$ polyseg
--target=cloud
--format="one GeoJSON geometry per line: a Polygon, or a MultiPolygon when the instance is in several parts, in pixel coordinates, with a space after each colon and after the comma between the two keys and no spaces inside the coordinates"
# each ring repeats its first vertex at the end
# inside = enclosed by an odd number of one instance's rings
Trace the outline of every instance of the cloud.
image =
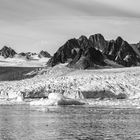
{"type": "Polygon", "coordinates": [[[33,50],[34,51],[42,49],[48,50],[52,53],[58,49],[66,40],[74,37],[78,37],[83,34],[89,36],[90,34],[101,33],[108,39],[116,38],[119,35],[123,37],[127,40],[131,42],[135,41],[139,41],[139,37],[140,29],[139,27],[140,23],[140,4],[139,0],[122,0],[0,0],[0,46],[7,44],[19,51],[29,51],[33,50]]]}
{"type": "Polygon", "coordinates": [[[139,11],[140,4],[139,0],[128,0],[78,0],[9,0],[0,0],[0,18],[6,20],[10,21],[23,22],[28,20],[32,20],[36,18],[42,18],[46,19],[52,17],[59,17],[80,16],[104,16],[109,17],[107,16],[124,17],[135,17],[140,18],[140,9],[139,11]]]}
{"type": "Polygon", "coordinates": [[[140,18],[140,7],[139,9],[140,5],[140,1],[138,0],[133,1],[135,0],[112,0],[114,1],[110,0],[94,0],[97,1],[102,4],[108,5],[108,6],[116,9],[121,11],[125,13],[127,13],[127,17],[131,16],[129,17],[135,17],[140,18]]]}

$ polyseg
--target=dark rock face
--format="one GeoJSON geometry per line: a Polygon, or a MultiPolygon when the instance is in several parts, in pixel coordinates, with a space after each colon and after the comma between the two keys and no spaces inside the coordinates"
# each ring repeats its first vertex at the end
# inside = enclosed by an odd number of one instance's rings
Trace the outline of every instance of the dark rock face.
{"type": "Polygon", "coordinates": [[[78,68],[81,69],[94,68],[95,65],[104,66],[106,66],[106,64],[103,60],[108,59],[114,61],[114,62],[126,67],[133,66],[137,65],[137,63],[139,60],[137,58],[137,54],[136,52],[130,44],[129,44],[120,37],[119,37],[115,40],[111,40],[109,41],[105,40],[103,36],[100,34],[90,35],[89,39],[85,36],[82,35],[79,39],[73,39],[69,40],[61,47],[58,50],[54,55],[49,61],[47,64],[49,66],[54,66],[60,63],[64,63],[68,62],[68,67],[78,68]]]}
{"type": "Polygon", "coordinates": [[[47,51],[43,51],[43,50],[37,55],[41,58],[44,57],[51,58],[51,56],[47,51]]]}
{"type": "Polygon", "coordinates": [[[137,59],[138,61],[137,65],[140,65],[140,42],[136,44],[130,44],[133,49],[137,55],[137,59]]]}
{"type": "Polygon", "coordinates": [[[60,63],[64,63],[69,61],[75,57],[79,51],[80,47],[80,46],[77,40],[75,39],[70,39],[72,40],[68,40],[63,46],[58,49],[58,50],[54,55],[48,62],[47,64],[50,66],[54,66],[60,63]]]}
{"type": "Polygon", "coordinates": [[[26,58],[26,59],[30,59],[30,57],[35,53],[28,52],[26,53],[23,52],[19,53],[19,55],[26,58]]]}
{"type": "Polygon", "coordinates": [[[90,48],[92,44],[91,43],[88,39],[87,37],[82,35],[78,40],[78,42],[80,46],[81,49],[84,50],[88,48],[89,46],[90,48]]]}
{"type": "Polygon", "coordinates": [[[124,43],[122,43],[120,48],[115,59],[115,61],[119,64],[121,64],[125,66],[129,66],[136,65],[137,60],[137,56],[132,47],[125,41],[122,42],[124,43]]]}
{"type": "Polygon", "coordinates": [[[84,52],[84,50],[80,50],[78,54],[68,65],[68,67],[70,67],[80,69],[85,69],[94,67],[94,65],[99,65],[103,66],[106,65],[104,61],[104,57],[101,52],[92,47],[87,48],[84,52]]]}
{"type": "Polygon", "coordinates": [[[138,43],[137,44],[137,48],[140,52],[140,42],[138,43]]]}
{"type": "Polygon", "coordinates": [[[26,55],[26,53],[22,52],[20,53],[19,54],[19,55],[25,57],[26,55]]]}
{"type": "Polygon", "coordinates": [[[130,44],[135,47],[140,51],[140,42],[136,43],[138,44],[130,44]]]}
{"type": "Polygon", "coordinates": [[[106,50],[104,54],[111,60],[115,61],[115,62],[124,66],[129,66],[136,65],[137,59],[136,60],[137,56],[137,55],[131,46],[132,45],[130,45],[120,37],[118,37],[115,41],[113,40],[110,41],[106,50]]]}
{"type": "Polygon", "coordinates": [[[26,53],[22,52],[18,54],[23,57],[24,57],[28,60],[32,59],[32,56],[37,55],[37,53],[28,52],[26,53]]]}
{"type": "Polygon", "coordinates": [[[78,39],[73,39],[69,40],[61,47],[58,50],[54,55],[49,61],[47,64],[50,66],[55,66],[56,64],[69,62],[68,67],[70,67],[82,69],[86,69],[86,68],[94,66],[94,62],[95,64],[99,64],[101,65],[105,64],[104,61],[104,57],[100,51],[95,49],[93,46],[91,41],[84,36],[82,36],[78,39]]]}
{"type": "Polygon", "coordinates": [[[12,48],[5,46],[0,50],[0,55],[4,57],[4,58],[8,58],[8,57],[12,58],[16,55],[14,54],[17,54],[12,48]]]}
{"type": "Polygon", "coordinates": [[[91,41],[92,47],[93,47],[100,51],[104,53],[108,45],[108,43],[101,34],[94,34],[96,35],[91,35],[89,38],[90,43],[91,41]]]}
{"type": "Polygon", "coordinates": [[[39,54],[30,52],[25,53],[23,52],[19,53],[20,56],[24,57],[29,60],[33,58],[32,57],[35,55],[38,55],[39,58],[48,57],[46,58],[51,58],[51,56],[47,51],[43,51],[43,49],[39,54]]]}

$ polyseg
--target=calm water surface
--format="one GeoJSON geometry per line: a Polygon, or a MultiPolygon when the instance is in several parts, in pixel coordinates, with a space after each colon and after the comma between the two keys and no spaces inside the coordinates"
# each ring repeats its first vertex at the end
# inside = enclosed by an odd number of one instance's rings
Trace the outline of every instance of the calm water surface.
{"type": "Polygon", "coordinates": [[[105,140],[140,140],[140,109],[128,109],[106,108],[101,107],[99,108],[92,107],[76,106],[58,107],[50,108],[49,111],[44,111],[44,108],[40,107],[36,108],[32,108],[27,105],[0,105],[0,140],[105,140]]]}

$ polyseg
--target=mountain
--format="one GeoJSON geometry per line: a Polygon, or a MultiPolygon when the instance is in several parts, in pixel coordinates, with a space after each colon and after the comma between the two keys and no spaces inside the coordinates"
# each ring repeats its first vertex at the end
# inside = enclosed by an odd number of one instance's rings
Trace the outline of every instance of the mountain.
{"type": "Polygon", "coordinates": [[[32,59],[33,56],[38,55],[36,53],[28,52],[24,53],[26,52],[22,52],[18,54],[19,57],[23,57],[27,59],[28,60],[32,59]]]}
{"type": "Polygon", "coordinates": [[[63,46],[58,49],[58,50],[50,60],[49,59],[48,65],[50,66],[54,66],[60,63],[64,63],[70,60],[74,59],[78,52],[79,52],[80,46],[78,43],[78,41],[74,38],[75,39],[71,39],[66,42],[63,46]]]}
{"type": "Polygon", "coordinates": [[[22,52],[17,55],[24,57],[26,56],[26,53],[22,52]]]}
{"type": "Polygon", "coordinates": [[[35,56],[39,58],[37,59],[42,58],[51,58],[51,56],[47,51],[43,51],[42,49],[42,52],[41,50],[39,54],[35,53],[29,52],[26,53],[22,52],[17,55],[19,55],[23,57],[27,57],[25,58],[29,59],[35,56]]]}
{"type": "Polygon", "coordinates": [[[115,61],[115,62],[124,66],[134,66],[132,65],[136,66],[137,64],[137,55],[133,48],[129,43],[125,41],[120,37],[118,37],[115,41],[113,40],[109,41],[109,43],[105,52],[104,53],[109,59],[115,61]]]}
{"type": "Polygon", "coordinates": [[[22,62],[27,62],[27,64],[30,60],[30,64],[32,60],[34,66],[34,64],[40,64],[38,65],[42,64],[45,65],[45,64],[51,57],[51,55],[46,51],[40,51],[40,53],[26,52],[17,53],[14,49],[13,49],[9,47],[5,46],[0,50],[0,54],[2,61],[1,65],[6,65],[10,64],[8,65],[16,64],[14,65],[18,64],[20,65],[24,63],[22,62]],[[7,58],[11,58],[10,59],[6,59],[7,58]],[[2,58],[6,58],[4,59],[2,58]]]}
{"type": "Polygon", "coordinates": [[[138,58],[138,54],[132,45],[127,42],[120,37],[117,37],[117,39],[108,41],[100,34],[94,34],[96,35],[91,35],[88,39],[87,37],[82,35],[80,38],[76,39],[75,38],[73,39],[68,40],[64,45],[59,48],[53,56],[48,62],[47,65],[50,66],[54,66],[60,63],[68,63],[68,65],[66,66],[80,69],[94,68],[97,67],[103,67],[108,65],[105,60],[107,59],[112,61],[117,64],[127,67],[131,66],[135,66],[140,62],[138,58]]]}
{"type": "Polygon", "coordinates": [[[48,57],[46,58],[51,58],[51,56],[47,51],[43,51],[43,49],[38,55],[39,58],[46,57],[44,58],[48,57]]]}
{"type": "Polygon", "coordinates": [[[0,55],[4,57],[4,58],[8,58],[8,57],[12,58],[16,55],[14,54],[17,54],[12,48],[5,46],[0,50],[0,55]]]}
{"type": "Polygon", "coordinates": [[[94,67],[95,65],[99,65],[103,66],[106,65],[104,61],[104,57],[102,53],[94,47],[93,46],[92,42],[88,39],[87,38],[86,36],[81,36],[77,41],[79,45],[79,49],[76,50],[74,54],[75,54],[74,58],[72,60],[68,65],[70,67],[81,69],[85,69],[89,67],[94,67]]]}

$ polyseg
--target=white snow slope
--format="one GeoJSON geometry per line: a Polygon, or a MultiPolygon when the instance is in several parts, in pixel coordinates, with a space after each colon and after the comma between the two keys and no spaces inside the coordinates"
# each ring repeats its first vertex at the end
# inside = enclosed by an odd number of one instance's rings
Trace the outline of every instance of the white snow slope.
{"type": "Polygon", "coordinates": [[[42,97],[40,98],[47,97],[51,93],[58,93],[62,94],[66,98],[75,99],[79,101],[85,102],[85,104],[92,105],[120,105],[124,107],[132,105],[139,106],[140,104],[140,67],[120,68],[112,69],[90,70],[78,70],[70,69],[62,65],[58,65],[58,66],[44,70],[38,75],[33,78],[19,81],[0,82],[0,98],[5,101],[8,100],[16,99],[20,96],[26,100],[27,97],[31,99],[33,97],[42,97]]]}

